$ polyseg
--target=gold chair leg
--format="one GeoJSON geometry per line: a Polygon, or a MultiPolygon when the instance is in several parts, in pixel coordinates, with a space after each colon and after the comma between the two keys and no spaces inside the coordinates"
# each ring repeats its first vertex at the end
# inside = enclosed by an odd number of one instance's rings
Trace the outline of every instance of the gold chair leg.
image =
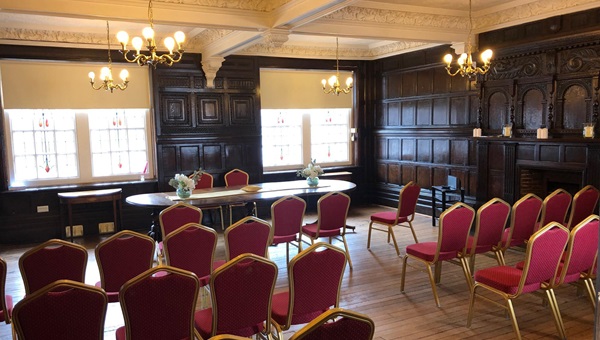
{"type": "Polygon", "coordinates": [[[391,234],[394,246],[396,250],[397,256],[400,256],[400,252],[398,246],[395,236],[395,235],[392,228],[393,228],[392,226],[388,226],[388,235],[390,235],[391,234]]]}
{"type": "Polygon", "coordinates": [[[441,280],[442,263],[443,262],[439,261],[435,263],[435,283],[438,284],[439,284],[441,280]]]}
{"type": "Polygon", "coordinates": [[[461,265],[469,290],[473,285],[472,269],[469,267],[473,266],[474,259],[474,255],[472,256],[467,257],[461,256],[460,259],[461,265]]]}
{"type": "Polygon", "coordinates": [[[371,238],[372,226],[373,222],[371,221],[369,224],[368,234],[367,245],[367,249],[370,249],[371,238]]]}
{"type": "MultiPolygon", "coordinates": [[[[427,269],[428,274],[434,297],[436,304],[437,307],[441,307],[440,301],[437,293],[436,284],[434,277],[434,275],[431,269],[431,265],[428,263],[426,263],[427,269]]],[[[436,276],[438,271],[437,269],[440,262],[436,262],[434,266],[435,266],[436,276]]]]}
{"type": "Polygon", "coordinates": [[[556,327],[561,339],[566,339],[566,334],[563,321],[560,312],[558,304],[553,289],[549,288],[551,289],[546,289],[546,293],[551,309],[556,327]]]}
{"type": "Polygon", "coordinates": [[[419,243],[414,229],[411,222],[409,221],[408,220],[408,224],[412,234],[415,241],[415,243],[419,243]]]}
{"type": "Polygon", "coordinates": [[[476,290],[478,287],[477,285],[473,285],[470,290],[470,297],[468,315],[466,327],[470,328],[472,321],[474,313],[474,306],[476,295],[476,290]]]}
{"type": "Polygon", "coordinates": [[[289,242],[286,242],[286,263],[289,263],[289,242]]]}
{"type": "Polygon", "coordinates": [[[406,269],[407,265],[408,255],[404,255],[403,258],[403,263],[401,277],[401,283],[400,290],[403,294],[404,293],[405,279],[406,269]]]}
{"type": "Polygon", "coordinates": [[[220,216],[220,218],[222,230],[223,231],[225,230],[224,223],[225,223],[224,220],[223,211],[222,206],[219,206],[220,216]]]}
{"type": "Polygon", "coordinates": [[[515,332],[517,340],[522,340],[516,317],[511,299],[507,297],[506,301],[507,305],[507,310],[509,314],[513,328],[515,332]]]}
{"type": "Polygon", "coordinates": [[[501,250],[499,249],[495,249],[497,250],[494,250],[495,257],[499,266],[504,266],[505,264],[505,262],[503,254],[501,250]]]}
{"type": "Polygon", "coordinates": [[[584,279],[584,283],[586,287],[587,294],[589,298],[592,305],[593,310],[595,311],[596,307],[596,292],[593,281],[592,279],[588,277],[589,278],[584,279]]]}
{"type": "Polygon", "coordinates": [[[342,235],[342,240],[344,244],[345,249],[350,269],[351,270],[353,269],[352,262],[350,256],[350,254],[347,242],[345,238],[345,235],[342,235]]]}

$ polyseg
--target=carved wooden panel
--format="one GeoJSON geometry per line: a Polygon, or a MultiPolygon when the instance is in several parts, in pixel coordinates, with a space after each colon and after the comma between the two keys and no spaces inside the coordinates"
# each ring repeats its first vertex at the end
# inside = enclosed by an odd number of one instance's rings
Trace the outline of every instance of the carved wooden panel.
{"type": "Polygon", "coordinates": [[[402,103],[402,125],[405,126],[414,126],[416,121],[416,102],[414,101],[406,101],[402,103]]]}
{"type": "Polygon", "coordinates": [[[571,163],[579,163],[584,164],[586,163],[587,153],[586,147],[580,146],[565,146],[564,158],[564,162],[571,163]]]}
{"type": "Polygon", "coordinates": [[[399,164],[397,163],[389,163],[388,166],[387,178],[387,182],[393,184],[398,184],[398,185],[402,184],[401,181],[401,168],[399,164]]]}
{"type": "Polygon", "coordinates": [[[464,139],[454,139],[450,141],[451,146],[450,155],[450,160],[451,164],[458,165],[469,165],[469,156],[468,151],[469,149],[468,144],[468,140],[464,139]]]}
{"type": "Polygon", "coordinates": [[[196,113],[197,117],[196,119],[198,125],[213,124],[223,124],[223,97],[219,95],[197,95],[196,98],[196,113]]]}
{"type": "Polygon", "coordinates": [[[492,93],[489,97],[487,106],[488,108],[488,128],[491,129],[498,130],[502,128],[502,125],[508,123],[509,106],[509,100],[506,94],[502,91],[497,91],[492,93]]]}
{"type": "Polygon", "coordinates": [[[448,98],[434,98],[433,101],[433,125],[449,125],[449,115],[448,98]]]}
{"type": "Polygon", "coordinates": [[[200,145],[182,145],[180,148],[180,157],[181,171],[186,170],[186,175],[188,171],[190,172],[195,169],[201,168],[201,161],[200,163],[201,155],[201,150],[200,145]]]}
{"type": "Polygon", "coordinates": [[[401,95],[404,97],[408,97],[417,95],[417,78],[416,73],[412,72],[402,73],[402,82],[401,95]]]}
{"type": "Polygon", "coordinates": [[[390,73],[385,75],[383,80],[384,82],[384,90],[383,99],[388,99],[397,98],[401,96],[402,81],[402,77],[400,73],[390,73]]]}
{"type": "Polygon", "coordinates": [[[541,145],[540,147],[540,151],[539,160],[542,161],[555,162],[559,162],[560,158],[560,150],[559,146],[555,145],[541,145]]]}
{"type": "Polygon", "coordinates": [[[539,89],[533,88],[526,91],[522,97],[521,106],[522,124],[521,126],[525,129],[536,129],[540,127],[545,122],[544,115],[545,111],[543,105],[544,97],[542,92],[539,89]]]}
{"type": "Polygon", "coordinates": [[[416,150],[415,145],[416,147],[415,141],[414,139],[410,139],[406,138],[402,140],[402,149],[401,160],[404,161],[415,161],[416,157],[416,150]]]}
{"type": "Polygon", "coordinates": [[[244,164],[244,156],[243,158],[244,150],[243,145],[236,144],[238,145],[229,145],[225,146],[225,170],[228,171],[235,168],[241,168],[244,164]]]}
{"type": "Polygon", "coordinates": [[[444,68],[439,67],[434,69],[433,82],[433,94],[444,94],[449,92],[450,88],[451,80],[454,77],[449,77],[447,73],[444,68]]]}
{"type": "Polygon", "coordinates": [[[399,126],[400,124],[400,103],[398,102],[392,102],[387,104],[387,126],[399,126]]]}
{"type": "Polygon", "coordinates": [[[175,126],[182,127],[180,126],[192,127],[192,122],[189,95],[183,94],[160,93],[161,112],[160,110],[161,118],[161,122],[163,126],[175,126]]]}
{"type": "Polygon", "coordinates": [[[249,90],[247,89],[253,90],[255,89],[257,84],[256,84],[254,79],[228,78],[227,83],[227,88],[230,89],[242,89],[249,90]]]}
{"type": "Polygon", "coordinates": [[[540,54],[536,55],[530,55],[518,58],[514,58],[494,60],[493,66],[487,77],[490,80],[511,79],[515,79],[538,76],[542,75],[544,60],[543,55],[540,54]]]}
{"type": "Polygon", "coordinates": [[[536,152],[535,154],[535,149],[534,145],[520,145],[517,147],[516,154],[516,158],[519,160],[529,160],[531,161],[535,160],[536,152]]]}
{"type": "Polygon", "coordinates": [[[438,164],[449,164],[450,151],[450,141],[447,139],[434,139],[433,142],[433,163],[438,164]]]}
{"type": "Polygon", "coordinates": [[[191,87],[191,81],[189,76],[185,75],[170,75],[172,76],[165,75],[161,75],[157,77],[158,81],[158,87],[161,88],[186,88],[186,89],[191,87]]]}
{"type": "Polygon", "coordinates": [[[254,124],[254,99],[252,96],[234,95],[230,95],[230,107],[231,121],[232,125],[237,124],[254,124]]]}
{"type": "Polygon", "coordinates": [[[432,182],[431,185],[447,185],[447,181],[449,173],[449,169],[447,168],[446,168],[435,167],[431,169],[432,178],[432,182]]]}
{"type": "Polygon", "coordinates": [[[419,139],[417,142],[417,161],[420,162],[426,162],[428,163],[432,161],[431,149],[431,145],[432,141],[429,139],[419,139]]]}
{"type": "Polygon", "coordinates": [[[425,70],[421,70],[417,72],[417,95],[428,95],[433,93],[433,69],[427,69],[425,70]]]}
{"type": "Polygon", "coordinates": [[[416,183],[422,188],[430,188],[431,186],[431,168],[429,167],[423,167],[419,166],[421,167],[417,167],[416,172],[417,172],[416,183]]]}
{"type": "Polygon", "coordinates": [[[376,169],[377,182],[387,183],[388,182],[387,175],[387,164],[383,163],[378,163],[376,169]]]}
{"type": "Polygon", "coordinates": [[[178,170],[177,154],[177,150],[175,146],[160,146],[161,156],[160,158],[161,162],[161,169],[166,173],[176,173],[178,170]]]}
{"type": "Polygon", "coordinates": [[[208,171],[212,169],[219,170],[223,169],[222,162],[223,157],[222,153],[222,149],[221,145],[203,145],[202,148],[203,160],[202,164],[204,169],[208,171]]]}
{"type": "Polygon", "coordinates": [[[468,103],[465,97],[451,97],[450,100],[450,125],[467,125],[469,122],[469,108],[468,103]]]}
{"type": "Polygon", "coordinates": [[[416,179],[416,170],[414,165],[403,164],[401,167],[401,171],[402,183],[407,183],[411,181],[415,181],[416,179]]]}
{"type": "Polygon", "coordinates": [[[568,129],[579,129],[583,128],[583,123],[586,122],[587,110],[586,99],[589,99],[589,95],[584,87],[578,84],[574,84],[567,87],[564,92],[562,98],[562,110],[560,110],[562,119],[562,127],[568,129]]]}
{"type": "Polygon", "coordinates": [[[387,139],[385,138],[377,138],[375,144],[375,155],[377,159],[387,159],[388,157],[387,139]]]}
{"type": "Polygon", "coordinates": [[[592,70],[592,71],[600,69],[600,46],[588,46],[581,48],[575,48],[561,51],[558,55],[559,60],[559,64],[558,66],[560,73],[566,73],[568,74],[576,72],[586,72],[592,70]]]}
{"type": "Polygon", "coordinates": [[[417,120],[416,124],[419,125],[431,125],[432,120],[431,115],[432,117],[432,100],[428,99],[424,100],[419,100],[417,103],[417,120]]]}
{"type": "Polygon", "coordinates": [[[388,159],[393,160],[399,160],[400,158],[400,139],[396,138],[392,138],[388,139],[388,159]]]}

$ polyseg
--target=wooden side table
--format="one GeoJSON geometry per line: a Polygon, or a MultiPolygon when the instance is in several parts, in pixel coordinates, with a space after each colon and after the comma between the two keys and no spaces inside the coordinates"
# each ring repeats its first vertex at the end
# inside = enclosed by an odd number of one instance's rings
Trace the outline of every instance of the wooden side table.
{"type": "Polygon", "coordinates": [[[441,192],[441,206],[442,212],[446,210],[448,201],[447,200],[447,194],[458,194],[460,191],[460,202],[464,202],[465,190],[464,188],[453,188],[446,186],[431,186],[431,197],[432,219],[432,226],[436,226],[437,204],[437,200],[438,202],[436,191],[441,192]]]}
{"type": "MultiPolygon", "coordinates": [[[[115,227],[115,231],[118,231],[121,225],[122,197],[122,188],[117,188],[115,189],[94,190],[86,191],[66,192],[58,193],[61,206],[61,223],[63,219],[63,204],[66,204],[67,208],[71,242],[73,242],[72,204],[81,204],[112,201],[113,209],[113,216],[115,227]]],[[[61,234],[65,236],[65,230],[61,227],[61,234]]]]}

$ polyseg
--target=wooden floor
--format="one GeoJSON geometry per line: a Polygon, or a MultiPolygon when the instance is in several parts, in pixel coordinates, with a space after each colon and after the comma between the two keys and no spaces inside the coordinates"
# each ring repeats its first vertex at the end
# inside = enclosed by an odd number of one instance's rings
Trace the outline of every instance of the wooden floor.
{"type": "MultiPolygon", "coordinates": [[[[404,294],[400,292],[400,280],[402,261],[396,254],[393,246],[386,243],[385,233],[374,232],[370,251],[366,249],[369,214],[390,208],[375,206],[365,206],[351,208],[348,224],[356,226],[356,233],[349,233],[347,237],[354,266],[353,272],[346,268],[341,295],[341,306],[369,315],[376,322],[375,339],[515,339],[510,322],[501,309],[485,301],[477,300],[475,306],[475,317],[471,328],[466,327],[469,293],[460,267],[445,263],[438,289],[442,305],[441,309],[435,305],[426,273],[411,267],[407,267],[406,290],[404,294]]],[[[556,294],[569,339],[594,339],[594,314],[585,296],[577,296],[577,287],[566,286],[557,289],[556,294]]],[[[518,298],[514,304],[523,339],[558,339],[550,309],[543,306],[539,297],[530,294],[518,298]]],[[[2,245],[0,254],[8,263],[7,294],[12,294],[17,302],[24,296],[24,290],[18,268],[18,257],[31,246],[8,246],[2,245]]],[[[287,289],[287,271],[285,265],[285,245],[270,248],[271,258],[279,265],[279,276],[276,292],[287,289]]],[[[100,279],[92,248],[98,241],[98,236],[75,240],[89,248],[89,260],[85,283],[93,284],[100,279]]],[[[431,227],[430,216],[417,215],[415,224],[419,242],[436,241],[438,228],[431,227]]],[[[111,303],[108,308],[105,331],[105,339],[114,339],[114,330],[124,324],[119,304],[111,303]]],[[[402,252],[413,240],[408,229],[396,228],[396,235],[402,252]]],[[[507,264],[513,264],[522,259],[525,253],[518,251],[507,251],[507,264]]],[[[484,256],[478,256],[475,269],[495,265],[495,261],[484,256]]],[[[10,326],[0,323],[0,339],[10,339],[10,326]]],[[[216,258],[224,258],[224,245],[221,232],[216,258]]],[[[315,220],[315,214],[308,214],[306,221],[315,220]]],[[[294,331],[286,331],[286,337],[294,331]]]]}

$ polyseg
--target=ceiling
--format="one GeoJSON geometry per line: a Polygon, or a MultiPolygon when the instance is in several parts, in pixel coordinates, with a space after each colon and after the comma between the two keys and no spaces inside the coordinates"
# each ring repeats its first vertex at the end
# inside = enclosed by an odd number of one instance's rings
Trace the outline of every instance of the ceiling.
{"type": "MultiPolygon", "coordinates": [[[[158,41],[178,30],[182,30],[186,35],[185,51],[202,53],[204,60],[219,60],[231,54],[284,57],[336,59],[336,37],[339,37],[339,59],[373,60],[443,44],[453,44],[459,51],[467,39],[469,28],[469,0],[203,0],[152,0],[153,16],[158,41]]],[[[119,45],[115,37],[117,31],[126,30],[131,37],[139,35],[148,22],[148,0],[0,0],[0,43],[42,46],[55,46],[85,48],[106,48],[106,19],[110,23],[111,49],[117,49],[119,45]]],[[[474,34],[559,15],[600,7],[600,1],[582,0],[472,0],[472,30],[474,34]]]]}

